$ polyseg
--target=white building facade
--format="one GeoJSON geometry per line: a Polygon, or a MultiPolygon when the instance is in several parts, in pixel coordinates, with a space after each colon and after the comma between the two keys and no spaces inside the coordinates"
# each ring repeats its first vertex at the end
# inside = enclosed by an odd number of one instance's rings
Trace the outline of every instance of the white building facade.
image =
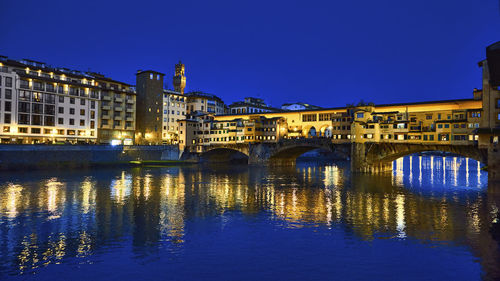
{"type": "Polygon", "coordinates": [[[69,71],[46,67],[43,63],[27,60],[15,61],[2,57],[0,61],[0,138],[2,143],[32,144],[37,143],[97,143],[97,130],[100,90],[93,79],[79,74],[74,74],[69,71]]]}

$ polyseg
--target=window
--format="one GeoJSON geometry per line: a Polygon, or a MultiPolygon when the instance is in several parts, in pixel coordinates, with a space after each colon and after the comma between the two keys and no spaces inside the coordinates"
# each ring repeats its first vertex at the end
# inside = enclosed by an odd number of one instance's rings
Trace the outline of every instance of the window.
{"type": "Polygon", "coordinates": [[[443,125],[442,124],[438,124],[437,127],[437,128],[442,129],[443,127],[443,125]]]}
{"type": "Polygon", "coordinates": [[[43,109],[42,104],[32,104],[32,113],[42,114],[43,112],[42,113],[43,109]]]}
{"type": "MultiPolygon", "coordinates": [[[[5,86],[11,88],[12,86],[12,78],[10,77],[6,77],[5,80],[5,86]]],[[[21,80],[21,82],[22,82],[26,80],[21,80]]],[[[25,82],[28,82],[28,86],[29,84],[29,82],[27,81],[25,82]]]]}
{"type": "Polygon", "coordinates": [[[32,115],[31,120],[31,124],[34,125],[42,125],[42,119],[41,115],[32,115]]]}
{"type": "Polygon", "coordinates": [[[69,119],[69,125],[74,125],[74,119],[69,119]]]}
{"type": "Polygon", "coordinates": [[[62,107],[58,107],[58,112],[59,114],[63,114],[64,112],[64,108],[62,107]]]}
{"type": "Polygon", "coordinates": [[[76,114],[75,113],[75,109],[74,108],[70,108],[69,114],[70,113],[72,115],[76,114]]]}
{"type": "Polygon", "coordinates": [[[75,98],[70,98],[70,104],[75,104],[75,98]]]}
{"type": "Polygon", "coordinates": [[[95,101],[91,101],[91,109],[95,109],[95,101]]]}
{"type": "Polygon", "coordinates": [[[11,103],[10,101],[6,101],[5,103],[4,110],[7,111],[11,111],[11,103]]]}
{"type": "Polygon", "coordinates": [[[90,124],[90,128],[93,129],[95,128],[95,121],[91,121],[90,124]]]}
{"type": "Polygon", "coordinates": [[[303,122],[313,122],[317,120],[317,115],[315,114],[305,114],[302,116],[303,122]]]}
{"type": "Polygon", "coordinates": [[[45,103],[54,104],[55,104],[55,95],[51,94],[44,94],[44,97],[45,103]]]}
{"type": "Polygon", "coordinates": [[[80,105],[85,105],[85,99],[80,99],[80,105]]]}
{"type": "Polygon", "coordinates": [[[11,122],[11,114],[9,113],[5,113],[4,116],[4,123],[10,124],[11,122]]]}
{"type": "Polygon", "coordinates": [[[18,127],[18,132],[21,133],[28,133],[28,128],[26,127],[20,127],[19,129],[18,127]]]}
{"type": "Polygon", "coordinates": [[[26,101],[30,101],[31,99],[31,93],[28,91],[21,91],[23,90],[19,91],[19,100],[26,101]]]}
{"type": "Polygon", "coordinates": [[[18,117],[18,123],[21,124],[29,124],[30,117],[29,114],[19,114],[18,117]]]}
{"type": "Polygon", "coordinates": [[[53,105],[47,105],[47,103],[44,107],[44,114],[51,115],[55,115],[55,106],[53,105]]]}
{"type": "Polygon", "coordinates": [[[439,112],[437,119],[440,120],[441,118],[441,114],[439,112]]]}
{"type": "Polygon", "coordinates": [[[62,118],[58,118],[58,123],[59,125],[63,125],[64,123],[64,119],[62,118]]]}
{"type": "Polygon", "coordinates": [[[84,119],[80,119],[80,126],[85,126],[85,120],[84,119]]]}
{"type": "Polygon", "coordinates": [[[33,95],[33,100],[31,101],[36,102],[43,102],[43,98],[42,94],[38,92],[34,92],[33,95]]]}
{"type": "Polygon", "coordinates": [[[64,103],[65,97],[64,96],[60,96],[58,97],[59,103],[64,103]]]}
{"type": "Polygon", "coordinates": [[[3,129],[4,134],[5,133],[9,133],[10,131],[10,126],[4,126],[3,129]]]}
{"type": "Polygon", "coordinates": [[[80,115],[83,116],[85,115],[85,109],[80,109],[80,115]]]}
{"type": "Polygon", "coordinates": [[[44,119],[44,125],[47,126],[54,126],[55,124],[55,118],[52,116],[45,116],[44,119]]]}
{"type": "Polygon", "coordinates": [[[95,118],[95,111],[90,111],[90,118],[93,119],[95,118]]]}
{"type": "Polygon", "coordinates": [[[5,99],[12,99],[12,90],[10,89],[5,89],[5,99]]]}

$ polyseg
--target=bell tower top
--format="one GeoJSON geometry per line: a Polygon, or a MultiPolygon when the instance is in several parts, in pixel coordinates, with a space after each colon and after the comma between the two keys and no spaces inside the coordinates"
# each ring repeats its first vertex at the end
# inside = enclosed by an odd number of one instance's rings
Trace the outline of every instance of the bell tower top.
{"type": "Polygon", "coordinates": [[[186,86],[185,67],[185,66],[180,60],[179,63],[175,65],[175,74],[173,78],[173,80],[174,90],[181,93],[182,94],[184,94],[185,84],[186,86]]]}

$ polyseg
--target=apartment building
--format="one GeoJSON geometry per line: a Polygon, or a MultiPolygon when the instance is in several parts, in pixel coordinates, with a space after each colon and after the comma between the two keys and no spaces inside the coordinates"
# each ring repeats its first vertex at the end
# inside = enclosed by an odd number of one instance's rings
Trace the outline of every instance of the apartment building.
{"type": "Polygon", "coordinates": [[[162,143],[167,144],[177,144],[179,141],[179,121],[186,119],[186,110],[187,98],[179,92],[168,90],[163,90],[163,113],[162,136],[162,143]]]}
{"type": "Polygon", "coordinates": [[[225,114],[226,110],[225,104],[220,98],[215,95],[202,92],[198,91],[186,93],[187,100],[186,109],[186,114],[193,114],[197,112],[207,113],[211,114],[220,115],[225,114]]]}
{"type": "Polygon", "coordinates": [[[258,98],[251,97],[247,97],[243,101],[235,102],[230,105],[229,106],[229,110],[228,114],[243,114],[247,113],[249,114],[258,113],[271,112],[280,111],[279,109],[273,108],[267,105],[262,99],[258,98]]]}
{"type": "Polygon", "coordinates": [[[101,88],[100,115],[99,121],[98,138],[99,143],[117,145],[130,145],[134,144],[136,121],[136,94],[135,90],[131,85],[107,78],[99,74],[92,73],[96,81],[97,85],[101,88]]]}
{"type": "Polygon", "coordinates": [[[193,146],[197,152],[203,151],[203,146],[207,145],[226,144],[257,143],[275,142],[282,138],[286,137],[287,131],[287,127],[286,120],[281,117],[267,118],[263,116],[251,116],[245,119],[241,118],[230,120],[218,121],[214,121],[212,115],[200,115],[195,118],[180,121],[181,135],[181,149],[187,146],[193,146]]]}
{"type": "Polygon", "coordinates": [[[0,57],[0,138],[2,143],[34,144],[39,143],[98,143],[98,133],[99,100],[101,89],[93,76],[81,72],[62,68],[49,67],[44,63],[26,59],[20,60],[13,60],[6,57],[0,57]]]}

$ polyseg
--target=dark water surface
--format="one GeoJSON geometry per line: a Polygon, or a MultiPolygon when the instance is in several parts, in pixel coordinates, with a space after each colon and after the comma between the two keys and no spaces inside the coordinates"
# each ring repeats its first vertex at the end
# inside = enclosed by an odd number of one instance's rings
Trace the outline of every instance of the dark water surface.
{"type": "Polygon", "coordinates": [[[486,173],[480,171],[477,162],[463,158],[447,157],[413,156],[400,159],[394,163],[393,173],[378,176],[351,174],[346,164],[300,162],[294,167],[269,167],[238,165],[212,166],[157,167],[4,173],[0,173],[0,280],[296,280],[494,280],[500,277],[499,222],[500,188],[488,183],[486,173]]]}

